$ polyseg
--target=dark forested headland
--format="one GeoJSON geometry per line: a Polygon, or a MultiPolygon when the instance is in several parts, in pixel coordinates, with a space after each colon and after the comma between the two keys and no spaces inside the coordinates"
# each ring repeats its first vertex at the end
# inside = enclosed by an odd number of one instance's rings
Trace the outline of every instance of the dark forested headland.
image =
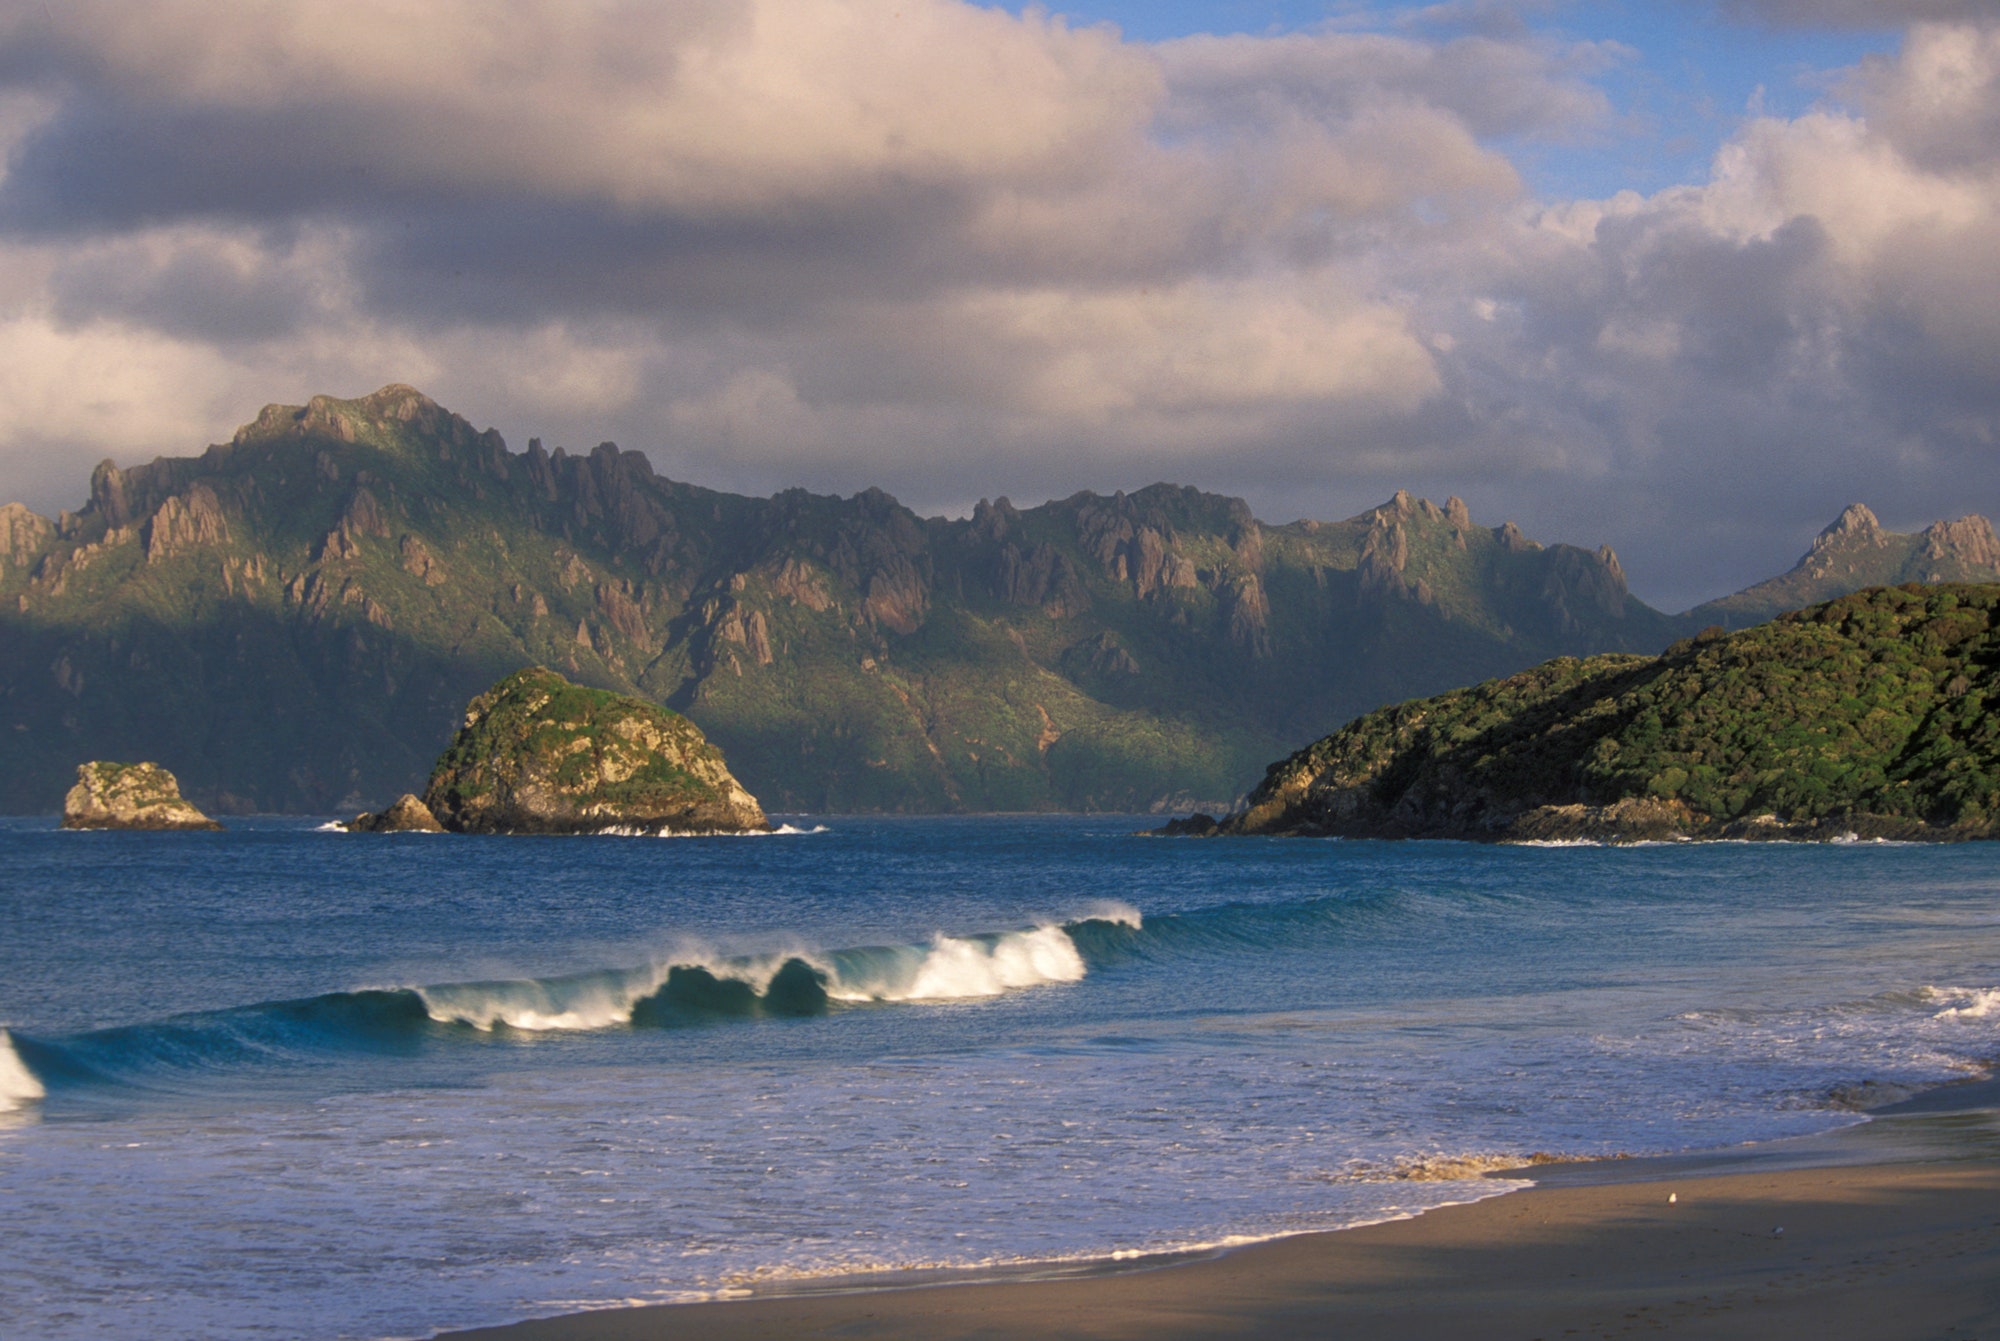
{"type": "Polygon", "coordinates": [[[1802,838],[1991,838],[2000,830],[2000,584],[1872,588],[1731,635],[1715,630],[1677,643],[1657,658],[1620,655],[1557,659],[1514,676],[1372,712],[1273,766],[1244,809],[1221,822],[1220,832],[1495,839],[1802,838]]]}

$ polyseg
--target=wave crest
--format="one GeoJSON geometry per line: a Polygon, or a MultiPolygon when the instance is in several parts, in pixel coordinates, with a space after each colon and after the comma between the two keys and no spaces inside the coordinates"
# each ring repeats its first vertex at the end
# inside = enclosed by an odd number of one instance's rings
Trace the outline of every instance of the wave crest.
{"type": "Polygon", "coordinates": [[[1925,1004],[1942,1006],[1933,1017],[1939,1019],[1984,1019],[2000,1011],[2000,988],[1975,988],[1926,986],[1918,995],[1925,1004]]]}

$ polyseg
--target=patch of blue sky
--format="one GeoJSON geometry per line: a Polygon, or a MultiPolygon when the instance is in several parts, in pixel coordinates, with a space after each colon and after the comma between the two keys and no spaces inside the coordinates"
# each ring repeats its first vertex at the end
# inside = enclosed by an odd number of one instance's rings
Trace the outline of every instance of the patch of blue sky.
{"type": "Polygon", "coordinates": [[[1899,41],[1897,31],[1770,27],[1731,20],[1709,3],[1624,0],[1422,4],[1361,5],[1317,0],[1064,0],[1041,7],[1081,26],[1109,21],[1130,40],[1155,42],[1201,33],[1262,35],[1311,30],[1392,31],[1443,39],[1461,33],[1607,45],[1607,55],[1587,77],[1607,94],[1612,114],[1601,124],[1576,126],[1571,131],[1494,142],[1517,165],[1531,193],[1547,200],[1606,197],[1626,188],[1646,193],[1707,179],[1715,154],[1753,115],[1796,116],[1838,99],[1839,74],[1872,54],[1893,52],[1899,41]]]}

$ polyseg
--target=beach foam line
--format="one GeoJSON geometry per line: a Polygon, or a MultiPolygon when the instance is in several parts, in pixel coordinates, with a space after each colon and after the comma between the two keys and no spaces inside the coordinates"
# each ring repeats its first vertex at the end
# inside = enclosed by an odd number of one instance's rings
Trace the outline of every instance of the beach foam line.
{"type": "Polygon", "coordinates": [[[11,1036],[5,1029],[0,1029],[0,1112],[15,1111],[46,1097],[45,1087],[21,1059],[14,1047],[11,1036]]]}
{"type": "MultiPolygon", "coordinates": [[[[769,830],[677,830],[645,826],[613,825],[592,832],[567,836],[580,837],[637,837],[671,839],[690,838],[747,838],[809,836],[827,833],[832,830],[820,823],[805,829],[785,822],[769,830]]],[[[335,820],[315,825],[312,832],[346,834],[351,832],[348,822],[335,820]]],[[[428,833],[433,831],[407,830],[402,832],[428,833]]]]}

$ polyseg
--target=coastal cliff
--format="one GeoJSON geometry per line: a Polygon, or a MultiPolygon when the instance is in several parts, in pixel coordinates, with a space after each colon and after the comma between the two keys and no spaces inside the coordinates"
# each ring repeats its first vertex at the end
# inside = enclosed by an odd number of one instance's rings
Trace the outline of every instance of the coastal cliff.
{"type": "Polygon", "coordinates": [[[77,781],[66,796],[61,827],[67,829],[194,830],[218,830],[222,827],[182,798],[175,775],[156,764],[94,761],[77,766],[77,781]]]}
{"type": "Polygon", "coordinates": [[[1681,641],[1657,657],[1558,658],[1518,675],[1368,713],[1270,768],[1243,809],[1217,822],[1201,817],[1169,827],[1178,833],[1285,834],[1530,841],[1632,841],[1683,838],[1829,839],[1847,836],[1922,839],[1993,838],[2000,830],[2000,584],[1877,588],[1814,606],[1733,635],[1714,629],[1681,641]]]}
{"type": "Polygon", "coordinates": [[[732,777],[719,752],[687,718],[641,699],[574,684],[552,670],[535,666],[510,675],[470,703],[462,726],[435,766],[420,805],[446,830],[479,833],[575,833],[625,829],[678,832],[744,832],[771,828],[757,800],[732,777]]]}

